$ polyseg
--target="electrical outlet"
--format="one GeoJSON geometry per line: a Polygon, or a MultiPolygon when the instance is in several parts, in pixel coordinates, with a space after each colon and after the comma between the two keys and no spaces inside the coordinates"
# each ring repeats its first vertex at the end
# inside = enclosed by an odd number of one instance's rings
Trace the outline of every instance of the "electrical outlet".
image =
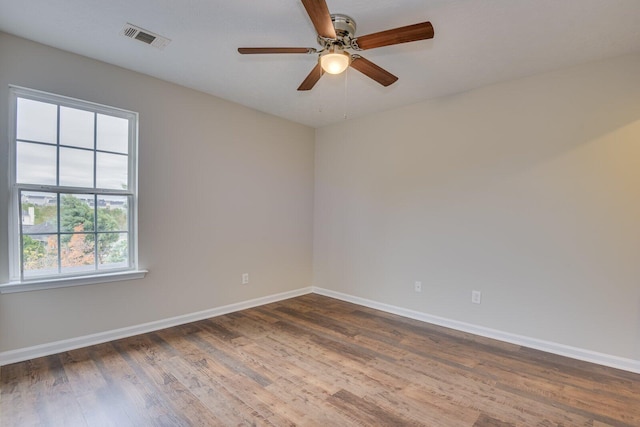
{"type": "Polygon", "coordinates": [[[242,276],[242,285],[250,283],[249,282],[249,274],[247,273],[243,273],[242,276]]]}
{"type": "Polygon", "coordinates": [[[476,304],[480,304],[481,302],[481,291],[473,290],[471,299],[472,303],[476,304]]]}
{"type": "Polygon", "coordinates": [[[421,292],[422,290],[422,282],[418,281],[415,281],[414,286],[415,293],[416,292],[421,292]]]}

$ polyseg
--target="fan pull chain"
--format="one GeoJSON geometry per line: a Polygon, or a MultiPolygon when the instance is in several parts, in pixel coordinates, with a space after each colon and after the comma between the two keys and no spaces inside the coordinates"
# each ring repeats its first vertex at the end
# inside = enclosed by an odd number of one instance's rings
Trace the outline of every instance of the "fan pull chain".
{"type": "Polygon", "coordinates": [[[348,98],[347,94],[348,84],[348,75],[349,69],[348,66],[344,73],[345,74],[344,81],[345,82],[344,87],[344,104],[343,106],[344,110],[344,114],[343,119],[346,120],[347,118],[347,107],[348,103],[347,102],[348,98]]]}

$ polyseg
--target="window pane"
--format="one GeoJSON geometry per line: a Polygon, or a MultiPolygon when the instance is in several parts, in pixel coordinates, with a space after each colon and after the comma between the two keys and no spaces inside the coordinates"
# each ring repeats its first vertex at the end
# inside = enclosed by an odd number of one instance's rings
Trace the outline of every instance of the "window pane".
{"type": "Polygon", "coordinates": [[[60,107],[60,144],[94,149],[94,113],[67,107],[60,107]]]}
{"type": "Polygon", "coordinates": [[[96,188],[115,189],[127,189],[128,185],[128,157],[125,155],[121,155],[105,153],[97,153],[96,188]]]}
{"type": "Polygon", "coordinates": [[[61,271],[64,273],[71,273],[95,270],[95,237],[93,234],[81,233],[73,233],[75,234],[61,236],[61,250],[60,254],[61,260],[61,271]]]}
{"type": "Polygon", "coordinates": [[[98,246],[98,269],[113,268],[125,268],[129,266],[129,262],[128,233],[100,233],[98,236],[99,245],[98,246]]]}
{"type": "Polygon", "coordinates": [[[17,181],[19,183],[50,185],[56,185],[56,147],[40,144],[17,142],[17,159],[16,163],[17,181]]]}
{"type": "Polygon", "coordinates": [[[97,212],[98,220],[98,231],[128,231],[128,196],[114,196],[98,195],[98,208],[97,212]]]}
{"type": "Polygon", "coordinates": [[[58,239],[56,234],[46,235],[30,236],[24,235],[22,239],[22,246],[23,262],[22,266],[24,277],[31,277],[45,275],[54,275],[58,273],[58,239]]]}
{"type": "Polygon", "coordinates": [[[57,141],[57,106],[53,104],[36,101],[22,98],[17,98],[17,120],[16,135],[17,139],[51,143],[56,145],[57,141]]]}
{"type": "Polygon", "coordinates": [[[57,195],[53,193],[35,192],[22,192],[20,202],[22,234],[57,233],[57,195]]]}
{"type": "Polygon", "coordinates": [[[93,166],[94,158],[94,152],[92,151],[60,147],[60,162],[59,166],[60,170],[59,185],[63,186],[84,187],[93,188],[93,176],[94,170],[93,166]]]}
{"type": "MultiPolygon", "coordinates": [[[[61,194],[60,199],[60,228],[61,232],[73,232],[94,231],[94,196],[81,194],[61,194]]],[[[69,241],[70,237],[66,235],[62,237],[63,242],[69,241]]]]}
{"type": "Polygon", "coordinates": [[[97,149],[99,150],[116,152],[126,154],[128,153],[129,129],[129,122],[127,119],[99,114],[97,116],[97,149]]]}

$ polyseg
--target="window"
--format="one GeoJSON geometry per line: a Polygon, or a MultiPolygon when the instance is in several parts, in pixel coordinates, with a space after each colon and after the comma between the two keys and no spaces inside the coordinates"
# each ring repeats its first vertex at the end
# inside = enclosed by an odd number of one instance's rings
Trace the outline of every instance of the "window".
{"type": "Polygon", "coordinates": [[[69,282],[74,285],[73,279],[84,278],[117,277],[119,273],[137,272],[136,227],[137,181],[137,113],[22,88],[12,87],[11,92],[11,157],[10,250],[11,284],[25,284],[37,282],[69,282]]]}

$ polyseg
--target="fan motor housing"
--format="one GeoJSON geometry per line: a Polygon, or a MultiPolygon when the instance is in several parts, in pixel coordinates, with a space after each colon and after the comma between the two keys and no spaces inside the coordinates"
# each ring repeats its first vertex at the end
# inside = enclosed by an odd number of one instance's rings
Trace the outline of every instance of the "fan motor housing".
{"type": "Polygon", "coordinates": [[[353,38],[355,34],[356,30],[356,23],[354,19],[346,15],[340,14],[332,14],[331,19],[338,37],[344,37],[353,38]]]}
{"type": "Polygon", "coordinates": [[[338,48],[343,50],[353,48],[353,43],[355,39],[356,24],[354,19],[346,15],[340,14],[331,14],[331,18],[336,34],[336,39],[321,37],[323,36],[318,35],[318,43],[322,46],[323,50],[329,50],[338,48]]]}

